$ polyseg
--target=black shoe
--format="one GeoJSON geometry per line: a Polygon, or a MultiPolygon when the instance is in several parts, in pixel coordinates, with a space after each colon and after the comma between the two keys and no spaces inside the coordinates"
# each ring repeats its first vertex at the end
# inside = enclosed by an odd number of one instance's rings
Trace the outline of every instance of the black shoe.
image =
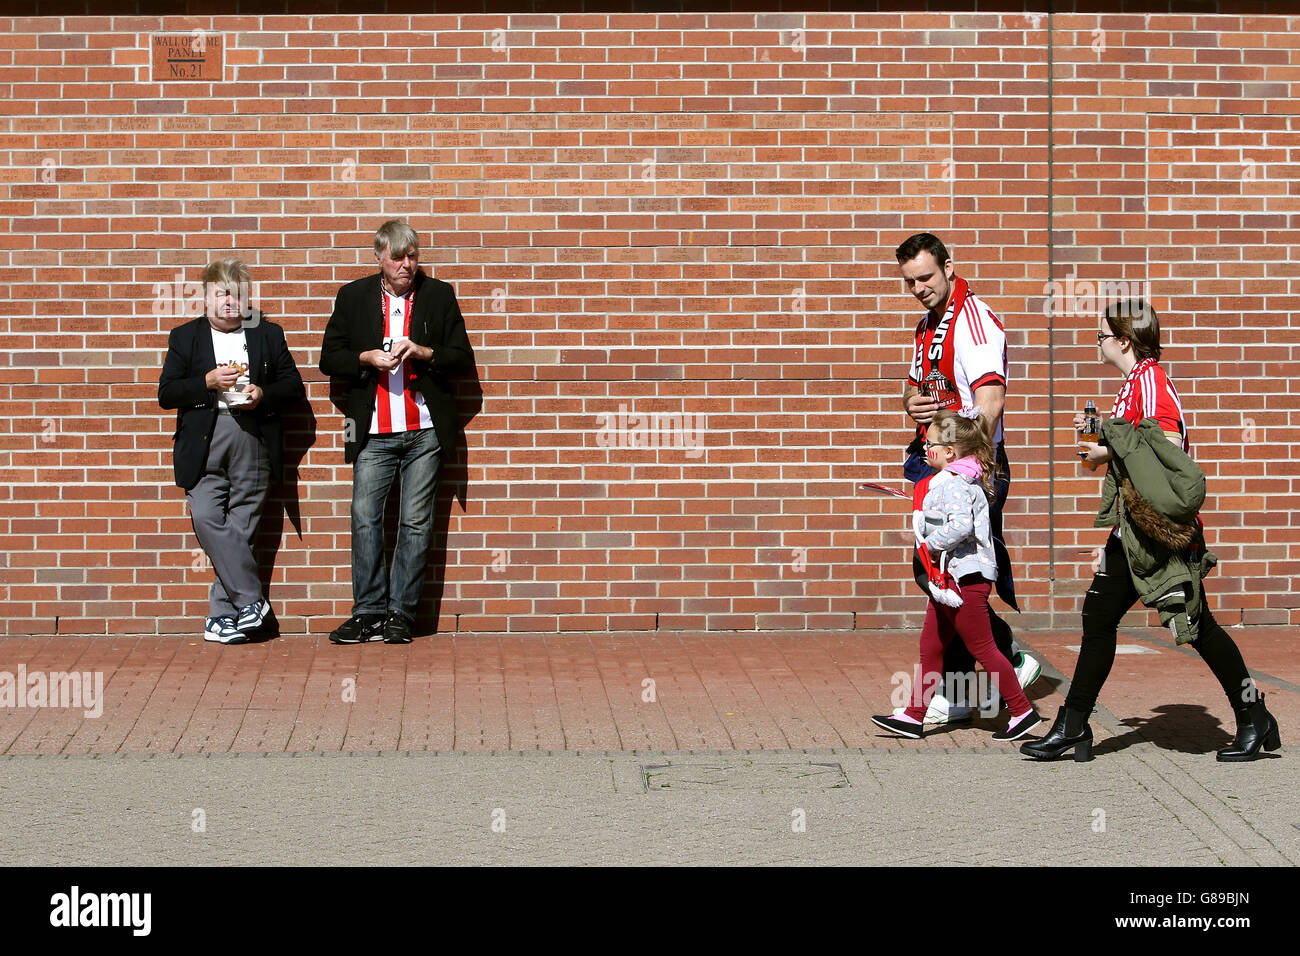
{"type": "Polygon", "coordinates": [[[383,640],[384,617],[380,615],[354,615],[341,625],[329,635],[329,641],[338,644],[353,644],[383,640]]]}
{"type": "Polygon", "coordinates": [[[1025,744],[1020,748],[1021,753],[1040,760],[1056,759],[1073,749],[1076,762],[1090,761],[1093,736],[1087,721],[1087,715],[1062,706],[1051,728],[1045,737],[1025,744]]]}
{"type": "Polygon", "coordinates": [[[920,739],[923,734],[923,724],[900,720],[892,716],[872,716],[871,719],[873,723],[895,734],[912,739],[920,739]]]}
{"type": "Polygon", "coordinates": [[[1223,762],[1242,762],[1258,759],[1260,750],[1273,751],[1280,748],[1280,736],[1277,720],[1266,710],[1263,694],[1256,702],[1245,708],[1234,708],[1237,724],[1237,729],[1233,742],[1228,748],[1217,753],[1217,760],[1223,762]]]}
{"type": "Polygon", "coordinates": [[[383,624],[383,639],[386,644],[406,644],[411,643],[412,639],[410,624],[401,614],[391,614],[383,624]]]}
{"type": "Polygon", "coordinates": [[[993,734],[993,739],[1010,741],[1018,739],[1028,733],[1040,724],[1042,718],[1032,707],[1030,712],[1017,721],[1011,722],[1005,730],[993,734]]]}

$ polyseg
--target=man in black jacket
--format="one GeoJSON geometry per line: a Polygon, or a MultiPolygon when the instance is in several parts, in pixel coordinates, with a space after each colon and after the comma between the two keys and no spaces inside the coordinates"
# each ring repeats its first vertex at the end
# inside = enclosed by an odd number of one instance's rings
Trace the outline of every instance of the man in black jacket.
{"type": "Polygon", "coordinates": [[[320,370],[346,383],[344,440],[345,462],[355,465],[351,513],[353,604],[352,616],[329,635],[332,643],[347,644],[381,640],[408,644],[429,557],[437,476],[443,458],[457,448],[458,414],[448,377],[473,369],[473,354],[452,286],[420,272],[418,236],[404,220],[389,220],[376,233],[374,246],[380,272],[341,287],[323,337],[320,370]],[[391,574],[385,579],[383,518],[388,493],[399,470],[401,475],[401,514],[391,574]]]}
{"type": "Polygon", "coordinates": [[[163,409],[177,409],[177,427],[173,436],[175,484],[185,489],[195,533],[215,572],[204,640],[226,644],[242,643],[274,617],[264,597],[252,544],[270,479],[282,480],[283,434],[279,412],[305,397],[305,389],[281,328],[249,308],[250,274],[240,259],[213,261],[201,274],[205,297],[205,315],[171,330],[157,397],[163,409]]]}

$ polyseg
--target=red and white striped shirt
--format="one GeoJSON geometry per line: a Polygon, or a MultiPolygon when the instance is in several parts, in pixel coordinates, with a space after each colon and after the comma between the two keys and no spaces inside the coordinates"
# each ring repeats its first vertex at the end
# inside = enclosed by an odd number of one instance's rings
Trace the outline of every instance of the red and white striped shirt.
{"type": "Polygon", "coordinates": [[[1146,358],[1137,363],[1128,375],[1116,399],[1111,416],[1124,418],[1135,426],[1147,418],[1154,418],[1162,430],[1170,434],[1181,435],[1183,452],[1190,453],[1190,445],[1179,395],[1173,384],[1154,358],[1146,358]]]}
{"type": "MultiPolygon", "coordinates": [[[[375,407],[370,424],[370,435],[389,434],[431,428],[433,424],[423,396],[414,385],[413,362],[407,357],[396,369],[379,374],[375,407]]],[[[394,339],[409,338],[414,300],[414,289],[403,296],[393,296],[381,288],[382,305],[385,318],[384,337],[394,339]]]]}
{"type": "MultiPolygon", "coordinates": [[[[974,391],[983,385],[998,384],[1006,387],[1008,370],[1005,332],[999,319],[984,301],[969,293],[963,301],[960,315],[952,317],[950,328],[954,353],[954,385],[962,406],[974,406],[974,391]]],[[[908,379],[910,384],[923,388],[927,362],[924,347],[925,332],[939,322],[927,312],[921,319],[916,329],[914,356],[908,379]]],[[[1003,421],[999,421],[993,441],[1002,442],[1004,436],[1003,421]]]]}

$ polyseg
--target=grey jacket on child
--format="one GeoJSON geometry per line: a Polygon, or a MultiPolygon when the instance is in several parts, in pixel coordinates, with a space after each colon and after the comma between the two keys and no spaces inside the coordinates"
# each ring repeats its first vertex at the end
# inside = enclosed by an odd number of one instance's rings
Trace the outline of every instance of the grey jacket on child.
{"type": "Polygon", "coordinates": [[[943,470],[932,476],[920,510],[914,516],[917,534],[937,561],[941,552],[947,552],[947,571],[957,580],[968,574],[977,573],[989,581],[996,581],[997,566],[990,525],[988,500],[978,480],[952,470],[943,470]]]}

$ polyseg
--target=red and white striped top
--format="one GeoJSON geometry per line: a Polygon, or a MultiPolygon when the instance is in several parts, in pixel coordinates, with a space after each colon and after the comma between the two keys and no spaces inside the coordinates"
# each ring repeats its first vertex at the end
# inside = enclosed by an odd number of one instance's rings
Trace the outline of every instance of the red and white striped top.
{"type": "MultiPolygon", "coordinates": [[[[398,368],[379,374],[375,407],[370,424],[370,435],[391,434],[434,427],[423,396],[415,386],[413,364],[408,357],[398,368]]],[[[414,299],[413,289],[403,296],[393,296],[381,288],[381,297],[385,320],[384,337],[394,339],[409,338],[414,299]]]]}
{"type": "Polygon", "coordinates": [[[1183,451],[1190,453],[1190,445],[1180,399],[1176,389],[1154,358],[1146,358],[1137,363],[1129,374],[1116,398],[1111,417],[1123,417],[1135,426],[1147,418],[1154,418],[1162,430],[1168,433],[1181,435],[1183,451]]]}
{"type": "MultiPolygon", "coordinates": [[[[962,406],[974,405],[974,391],[985,384],[998,384],[1006,387],[1008,370],[1005,332],[999,319],[984,301],[968,293],[963,303],[960,315],[952,317],[950,331],[954,353],[954,384],[962,406]]],[[[924,337],[929,327],[939,322],[927,312],[916,327],[914,355],[908,382],[921,388],[925,373],[924,337]]],[[[1003,423],[1000,419],[994,437],[994,442],[1002,442],[1004,434],[1003,423]]]]}

